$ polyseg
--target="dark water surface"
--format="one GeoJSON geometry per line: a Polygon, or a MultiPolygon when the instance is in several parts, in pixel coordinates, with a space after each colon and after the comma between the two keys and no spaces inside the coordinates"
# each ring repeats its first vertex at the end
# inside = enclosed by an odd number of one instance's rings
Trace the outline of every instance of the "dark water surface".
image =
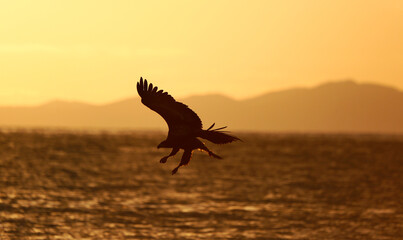
{"type": "Polygon", "coordinates": [[[171,171],[178,163],[180,154],[163,165],[158,160],[170,150],[157,150],[155,146],[165,138],[163,133],[92,133],[21,131],[2,131],[0,135],[0,239],[244,239],[403,239],[403,136],[353,135],[296,135],[246,134],[240,135],[244,142],[221,146],[210,146],[218,154],[224,156],[223,160],[211,159],[203,153],[196,153],[189,166],[181,168],[176,176],[171,176],[171,171]]]}

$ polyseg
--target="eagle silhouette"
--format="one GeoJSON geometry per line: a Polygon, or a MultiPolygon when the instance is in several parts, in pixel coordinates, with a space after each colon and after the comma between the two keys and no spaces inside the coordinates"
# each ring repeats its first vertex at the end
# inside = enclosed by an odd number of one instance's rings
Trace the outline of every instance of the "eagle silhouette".
{"type": "Polygon", "coordinates": [[[172,174],[176,173],[180,167],[188,164],[192,156],[193,150],[199,150],[207,152],[212,157],[220,159],[222,158],[209,150],[197,137],[203,138],[216,144],[223,144],[232,142],[240,139],[234,136],[229,135],[222,131],[219,131],[227,127],[224,127],[213,129],[215,122],[206,130],[202,130],[202,123],[198,115],[184,104],[177,101],[170,95],[162,90],[158,90],[158,88],[141,77],[139,82],[137,82],[137,90],[143,104],[163,117],[167,123],[169,128],[167,139],[161,142],[156,148],[172,148],[171,153],[160,160],[161,163],[165,163],[169,157],[174,156],[181,149],[185,150],[178,166],[172,170],[172,174]]]}

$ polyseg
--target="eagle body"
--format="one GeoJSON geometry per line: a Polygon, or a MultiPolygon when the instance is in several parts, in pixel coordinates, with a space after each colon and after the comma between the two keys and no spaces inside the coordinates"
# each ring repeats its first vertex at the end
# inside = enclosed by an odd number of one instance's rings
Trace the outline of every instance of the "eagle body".
{"type": "Polygon", "coordinates": [[[194,149],[204,150],[205,146],[199,139],[197,139],[198,135],[189,135],[177,137],[171,137],[168,135],[167,139],[158,145],[158,148],[177,148],[185,150],[185,149],[189,149],[196,150],[194,149]]]}
{"type": "Polygon", "coordinates": [[[137,90],[143,104],[163,117],[167,123],[169,128],[167,139],[160,143],[156,148],[172,148],[171,153],[160,160],[161,163],[165,163],[169,157],[174,156],[180,149],[184,150],[181,161],[177,167],[172,170],[172,175],[176,173],[180,167],[188,164],[194,150],[199,150],[207,152],[212,157],[221,159],[221,157],[215,154],[206,147],[198,138],[202,138],[210,141],[216,144],[223,144],[232,142],[240,139],[234,136],[229,135],[222,131],[225,127],[221,128],[213,129],[214,124],[206,130],[202,130],[202,123],[198,115],[184,104],[176,101],[172,96],[162,90],[159,89],[141,78],[137,85],[137,90]]]}

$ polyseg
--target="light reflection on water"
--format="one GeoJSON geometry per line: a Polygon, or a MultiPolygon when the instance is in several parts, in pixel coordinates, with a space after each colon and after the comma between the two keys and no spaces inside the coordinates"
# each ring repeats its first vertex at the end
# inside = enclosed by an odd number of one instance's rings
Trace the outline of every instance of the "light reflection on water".
{"type": "Polygon", "coordinates": [[[137,134],[79,134],[69,133],[43,134],[39,132],[9,132],[0,134],[0,239],[266,239],[395,239],[402,235],[403,223],[403,192],[402,138],[390,136],[304,135],[243,135],[244,142],[212,148],[226,158],[222,160],[211,159],[201,153],[196,153],[188,167],[181,168],[177,175],[171,177],[170,172],[180,158],[179,155],[164,165],[158,161],[166,152],[154,148],[165,136],[137,134]]]}

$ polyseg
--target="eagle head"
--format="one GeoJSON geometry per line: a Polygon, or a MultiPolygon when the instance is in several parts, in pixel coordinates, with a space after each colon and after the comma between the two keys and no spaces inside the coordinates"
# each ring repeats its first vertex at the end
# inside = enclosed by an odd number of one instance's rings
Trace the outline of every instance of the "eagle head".
{"type": "Polygon", "coordinates": [[[157,147],[158,149],[161,148],[170,148],[170,147],[167,141],[165,140],[161,142],[157,147]]]}

